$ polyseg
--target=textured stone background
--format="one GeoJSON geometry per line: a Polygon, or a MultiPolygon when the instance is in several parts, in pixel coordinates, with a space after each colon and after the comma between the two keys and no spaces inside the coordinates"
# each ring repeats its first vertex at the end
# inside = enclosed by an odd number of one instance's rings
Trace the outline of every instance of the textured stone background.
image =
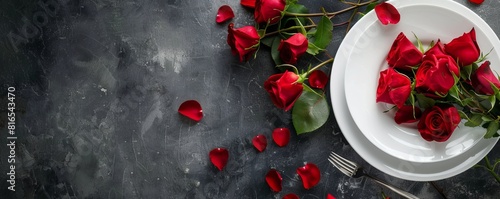
{"type": "MultiPolygon", "coordinates": [[[[226,44],[227,26],[215,24],[215,16],[219,5],[228,4],[235,10],[236,16],[233,20],[237,27],[252,24],[252,13],[240,6],[239,1],[215,0],[211,1],[189,0],[21,0],[5,0],[0,3],[0,111],[0,144],[0,198],[280,198],[288,192],[296,193],[302,198],[324,198],[328,192],[339,198],[381,198],[382,191],[393,198],[399,198],[396,194],[366,179],[349,179],[334,169],[326,160],[329,151],[336,151],[361,163],[370,173],[424,198],[440,198],[439,193],[427,182],[415,182],[398,179],[381,173],[362,160],[343,138],[332,114],[327,124],[316,132],[299,136],[293,134],[289,146],[282,148],[270,143],[265,152],[259,154],[252,147],[250,138],[263,132],[269,138],[273,128],[291,125],[291,116],[274,107],[262,87],[268,76],[276,72],[270,60],[267,49],[261,49],[258,59],[245,63],[239,63],[226,44]],[[6,91],[8,86],[16,86],[17,136],[17,183],[15,195],[7,190],[6,175],[8,171],[6,139],[6,91]],[[305,162],[317,163],[322,172],[322,178],[319,185],[310,190],[304,190],[295,170],[305,162]],[[195,123],[178,115],[177,107],[187,99],[196,99],[202,104],[205,116],[201,122],[195,123]],[[208,152],[215,147],[227,147],[230,152],[230,160],[224,171],[219,172],[208,161],[208,152]],[[283,174],[283,192],[273,194],[264,181],[264,175],[271,168],[277,168],[283,174]],[[26,39],[13,46],[8,39],[9,34],[23,35],[26,39]]],[[[497,198],[500,185],[484,169],[471,169],[455,177],[435,182],[448,198],[497,198]]],[[[500,2],[488,0],[481,6],[474,6],[466,0],[459,0],[485,19],[496,32],[500,34],[499,13],[500,2]]],[[[335,0],[321,1],[300,1],[315,12],[322,6],[329,10],[337,10],[342,4],[335,0]]],[[[334,55],[345,33],[344,28],[337,28],[328,51],[334,55]]],[[[500,149],[498,145],[492,152],[492,158],[500,158],[500,149]]],[[[335,22],[345,21],[349,15],[341,15],[335,22]]]]}

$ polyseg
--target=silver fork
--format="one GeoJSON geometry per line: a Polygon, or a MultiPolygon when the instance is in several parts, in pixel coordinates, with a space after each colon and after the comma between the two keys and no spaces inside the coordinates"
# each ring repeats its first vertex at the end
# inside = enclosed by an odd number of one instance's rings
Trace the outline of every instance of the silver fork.
{"type": "Polygon", "coordinates": [[[397,193],[406,198],[411,199],[418,199],[418,197],[412,194],[395,187],[383,182],[368,174],[364,172],[362,168],[356,163],[352,161],[348,160],[333,152],[332,151],[328,159],[330,163],[334,166],[340,171],[347,176],[356,178],[364,176],[368,177],[379,184],[397,193]]]}

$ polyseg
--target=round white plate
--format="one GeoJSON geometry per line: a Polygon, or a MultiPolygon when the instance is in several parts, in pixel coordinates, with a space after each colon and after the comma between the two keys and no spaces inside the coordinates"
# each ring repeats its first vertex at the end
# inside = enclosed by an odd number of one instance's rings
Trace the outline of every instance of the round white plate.
{"type": "Polygon", "coordinates": [[[449,1],[429,4],[419,1],[412,6],[403,6],[404,2],[398,3],[401,20],[398,24],[385,26],[377,21],[370,23],[365,29],[353,47],[353,51],[349,54],[345,74],[345,86],[347,102],[350,112],[362,133],[376,146],[385,152],[399,159],[416,162],[433,162],[445,160],[456,156],[468,150],[482,139],[486,131],[482,128],[474,128],[463,126],[464,120],[446,142],[430,142],[423,139],[416,128],[416,124],[410,125],[399,125],[394,122],[394,111],[386,112],[392,105],[381,103],[376,103],[376,93],[379,76],[379,72],[388,68],[386,58],[390,48],[398,34],[402,32],[412,41],[416,44],[415,34],[425,44],[430,44],[432,40],[436,41],[440,38],[443,43],[448,43],[454,38],[468,32],[474,27],[476,32],[477,41],[481,51],[486,53],[493,49],[487,59],[491,61],[493,70],[500,71],[500,61],[497,50],[493,48],[492,42],[499,42],[496,34],[488,34],[489,26],[479,26],[475,24],[484,23],[480,18],[473,18],[471,11],[461,12],[439,4],[449,4],[449,1]]]}
{"type": "MultiPolygon", "coordinates": [[[[442,161],[432,162],[417,162],[400,159],[388,154],[377,147],[369,140],[363,134],[357,126],[350,114],[345,96],[344,76],[348,59],[355,50],[354,46],[363,34],[366,34],[365,30],[378,20],[374,12],[370,12],[354,25],[341,44],[335,57],[330,82],[330,86],[332,105],[336,119],[346,139],[357,153],[370,164],[379,170],[390,175],[403,179],[415,181],[430,181],[448,178],[458,174],[468,169],[482,159],[495,145],[498,139],[481,139],[468,150],[460,154],[442,161]]],[[[431,9],[430,7],[447,10],[466,16],[468,20],[474,21],[475,27],[480,29],[489,37],[493,37],[495,34],[481,18],[471,11],[462,5],[450,0],[421,0],[417,1],[411,0],[397,0],[388,2],[399,8],[399,10],[413,7],[421,11],[421,16],[426,15],[426,11],[421,8],[431,9]]],[[[500,46],[500,42],[496,40],[492,42],[494,46],[500,46]]],[[[404,13],[402,13],[401,24],[405,20],[404,13]]],[[[479,37],[485,37],[485,35],[476,35],[479,37]]],[[[464,28],[463,32],[470,28],[464,28]]],[[[387,49],[381,49],[381,51],[387,51],[387,49]]],[[[496,50],[494,55],[498,57],[496,50]]]]}

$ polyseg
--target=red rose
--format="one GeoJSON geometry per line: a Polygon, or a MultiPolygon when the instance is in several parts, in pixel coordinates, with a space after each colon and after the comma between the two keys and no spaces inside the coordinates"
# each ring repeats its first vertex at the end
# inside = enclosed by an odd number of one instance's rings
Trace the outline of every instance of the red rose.
{"type": "Polygon", "coordinates": [[[282,12],[285,8],[286,2],[285,0],[256,0],[255,5],[254,17],[257,23],[265,23],[270,22],[270,24],[273,24],[279,21],[281,16],[281,10],[282,12]]]}
{"type": "Polygon", "coordinates": [[[431,48],[424,53],[424,56],[434,55],[438,56],[439,55],[447,55],[444,50],[444,47],[440,40],[438,40],[431,48]]]}
{"type": "Polygon", "coordinates": [[[380,74],[377,91],[376,102],[383,102],[387,103],[394,104],[398,107],[402,107],[409,96],[411,92],[411,83],[410,79],[406,76],[396,71],[392,68],[389,68],[380,72],[380,74]]]}
{"type": "Polygon", "coordinates": [[[458,77],[459,75],[459,71],[458,67],[452,57],[445,55],[429,55],[424,58],[422,63],[417,70],[415,78],[416,78],[416,90],[421,93],[429,97],[434,98],[440,98],[448,93],[448,92],[455,83],[454,75],[458,77]]]}
{"type": "Polygon", "coordinates": [[[473,87],[477,93],[483,94],[490,95],[494,94],[494,91],[492,87],[492,84],[498,88],[500,88],[500,82],[497,78],[493,73],[490,67],[490,62],[486,60],[471,76],[471,82],[473,87]]]}
{"type": "Polygon", "coordinates": [[[298,57],[305,53],[308,48],[308,41],[306,37],[302,34],[301,33],[297,33],[285,40],[282,40],[278,48],[279,54],[281,59],[284,63],[291,64],[295,64],[297,61],[298,57]]]}
{"type": "Polygon", "coordinates": [[[422,113],[420,109],[411,105],[406,105],[399,108],[398,109],[395,114],[395,121],[397,124],[408,123],[412,123],[418,121],[420,118],[422,113]]]}
{"type": "Polygon", "coordinates": [[[245,60],[254,52],[255,52],[258,46],[260,38],[255,27],[251,26],[245,26],[241,28],[234,29],[234,24],[230,23],[228,26],[228,35],[227,42],[231,48],[233,54],[239,55],[241,61],[245,60]]]}
{"type": "Polygon", "coordinates": [[[460,116],[457,110],[454,106],[448,105],[442,105],[440,106],[434,106],[424,111],[420,120],[418,124],[418,130],[423,138],[428,141],[432,141],[443,142],[449,139],[453,132],[460,122],[460,116]]]}
{"type": "Polygon", "coordinates": [[[273,103],[279,108],[283,109],[286,111],[290,110],[295,102],[300,96],[303,90],[302,83],[297,82],[299,75],[288,71],[283,72],[285,73],[276,74],[272,75],[265,81],[264,86],[265,89],[269,94],[273,103]]]}
{"type": "Polygon", "coordinates": [[[423,55],[407,37],[401,32],[397,37],[393,43],[386,59],[389,66],[395,68],[408,70],[412,66],[418,65],[421,62],[423,55]]]}
{"type": "Polygon", "coordinates": [[[446,53],[450,55],[455,59],[463,66],[470,65],[478,59],[480,55],[480,50],[478,45],[476,41],[476,36],[474,27],[469,33],[465,33],[461,36],[454,39],[450,42],[444,46],[446,53]]]}

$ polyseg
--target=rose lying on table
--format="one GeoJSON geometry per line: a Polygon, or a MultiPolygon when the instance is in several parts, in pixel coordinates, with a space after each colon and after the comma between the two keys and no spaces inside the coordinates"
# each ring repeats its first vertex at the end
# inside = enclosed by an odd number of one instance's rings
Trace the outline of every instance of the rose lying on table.
{"type": "Polygon", "coordinates": [[[376,98],[376,102],[382,102],[394,105],[396,112],[394,118],[397,124],[418,122],[417,127],[422,137],[428,141],[444,142],[448,140],[462,119],[467,120],[465,126],[483,126],[486,130],[485,138],[497,137],[500,124],[500,106],[497,102],[500,98],[500,82],[490,67],[490,62],[486,60],[486,55],[482,54],[476,40],[475,31],[473,27],[470,32],[464,34],[445,44],[438,39],[436,43],[431,42],[429,49],[425,50],[422,43],[416,36],[418,45],[416,46],[408,39],[404,33],[400,33],[393,43],[386,59],[389,68],[380,72],[376,98]]]}

